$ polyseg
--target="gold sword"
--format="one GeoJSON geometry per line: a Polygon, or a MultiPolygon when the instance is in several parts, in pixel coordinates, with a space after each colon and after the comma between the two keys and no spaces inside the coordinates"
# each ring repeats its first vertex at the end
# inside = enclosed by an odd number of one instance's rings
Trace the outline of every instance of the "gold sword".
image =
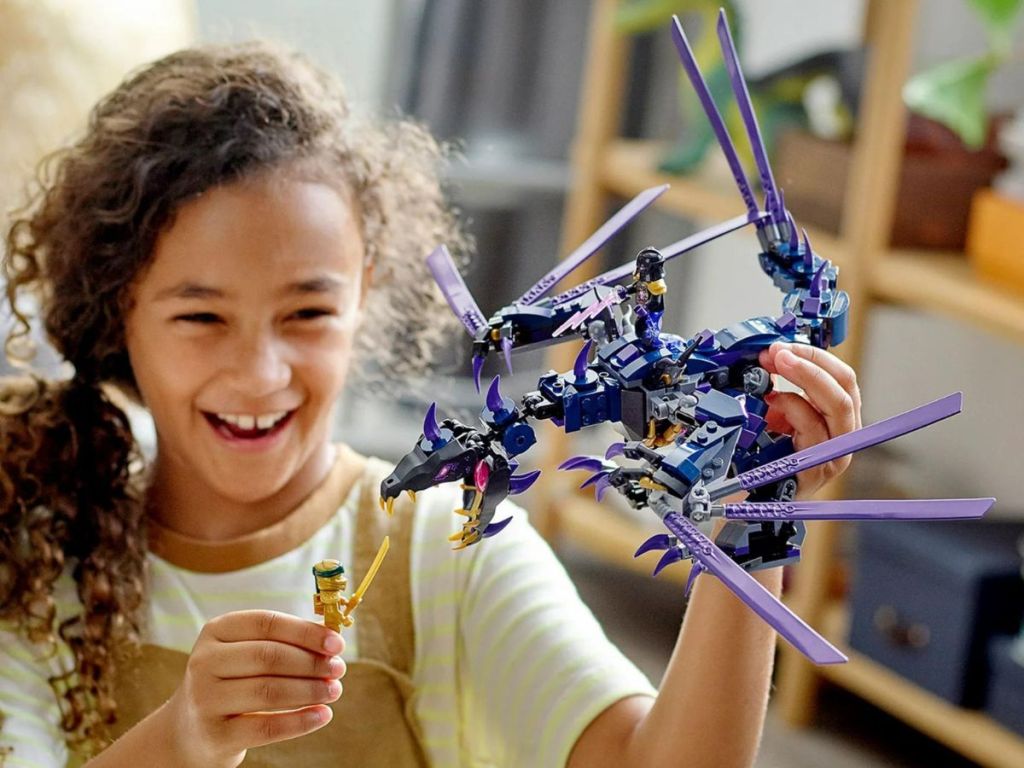
{"type": "Polygon", "coordinates": [[[361,603],[363,596],[371,584],[385,557],[388,552],[390,544],[388,536],[385,536],[370,567],[356,590],[346,602],[346,608],[343,614],[343,619],[348,619],[357,606],[361,603]]]}

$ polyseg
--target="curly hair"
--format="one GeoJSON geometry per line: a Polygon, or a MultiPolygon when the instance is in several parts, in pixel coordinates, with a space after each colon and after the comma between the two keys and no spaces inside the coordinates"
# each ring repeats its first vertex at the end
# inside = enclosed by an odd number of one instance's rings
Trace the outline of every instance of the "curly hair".
{"type": "Polygon", "coordinates": [[[438,306],[442,299],[427,272],[423,254],[432,244],[444,242],[463,260],[470,246],[442,192],[439,171],[450,154],[425,129],[407,120],[380,121],[350,111],[340,84],[298,55],[261,42],[180,50],[136,72],[93,108],[84,137],[42,163],[32,201],[16,216],[6,238],[6,297],[16,322],[4,345],[10,358],[24,361],[31,353],[31,316],[18,299],[35,295],[48,341],[75,368],[72,380],[58,383],[37,378],[1,381],[0,399],[0,621],[10,622],[33,641],[54,644],[59,636],[73,651],[76,668],[51,682],[64,713],[63,728],[70,746],[90,754],[106,744],[105,726],[117,716],[111,689],[118,648],[138,646],[145,602],[145,527],[140,454],[124,414],[107,395],[111,386],[137,399],[138,392],[126,349],[124,321],[131,285],[149,264],[157,236],[170,225],[178,207],[208,189],[257,174],[296,169],[344,189],[359,211],[367,257],[374,275],[356,348],[355,375],[366,381],[387,370],[379,388],[420,376],[449,328],[438,306]],[[82,611],[57,625],[53,586],[65,567],[72,568],[82,611]],[[402,348],[390,344],[401,328],[402,348]]]}

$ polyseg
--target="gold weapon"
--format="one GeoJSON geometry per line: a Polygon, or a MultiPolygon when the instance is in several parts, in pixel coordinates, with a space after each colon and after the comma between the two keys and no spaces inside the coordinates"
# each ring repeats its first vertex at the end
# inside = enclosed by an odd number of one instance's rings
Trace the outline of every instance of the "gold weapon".
{"type": "Polygon", "coordinates": [[[390,544],[388,536],[385,536],[372,563],[355,592],[346,601],[346,607],[343,615],[343,619],[348,619],[357,606],[361,603],[363,596],[371,584],[385,557],[389,549],[390,544]]]}

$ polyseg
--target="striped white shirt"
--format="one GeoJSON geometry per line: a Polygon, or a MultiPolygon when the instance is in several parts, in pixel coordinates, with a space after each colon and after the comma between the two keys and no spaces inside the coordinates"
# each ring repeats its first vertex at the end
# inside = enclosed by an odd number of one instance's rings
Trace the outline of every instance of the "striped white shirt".
{"type": "MultiPolygon", "coordinates": [[[[418,495],[411,549],[412,594],[415,635],[414,705],[430,760],[435,766],[562,766],[583,729],[612,703],[631,695],[656,693],[649,682],[607,639],[546,543],[535,533],[522,510],[505,502],[495,519],[514,514],[515,520],[499,535],[462,551],[452,552],[446,537],[460,528],[462,520],[451,513],[460,498],[448,487],[418,495]]],[[[345,563],[351,562],[357,495],[354,489],[330,520],[296,548],[258,564],[225,573],[202,573],[183,568],[149,553],[150,585],[146,642],[188,654],[205,622],[234,609],[274,609],[313,620],[309,566],[331,551],[345,563]]],[[[64,648],[47,660],[26,639],[0,628],[0,711],[5,715],[0,744],[13,749],[5,765],[14,768],[57,768],[67,761],[57,703],[46,678],[70,666],[70,653],[64,648]]],[[[69,574],[60,578],[55,596],[60,619],[77,610],[77,595],[69,574]]],[[[357,632],[346,633],[346,658],[359,659],[357,632]]]]}

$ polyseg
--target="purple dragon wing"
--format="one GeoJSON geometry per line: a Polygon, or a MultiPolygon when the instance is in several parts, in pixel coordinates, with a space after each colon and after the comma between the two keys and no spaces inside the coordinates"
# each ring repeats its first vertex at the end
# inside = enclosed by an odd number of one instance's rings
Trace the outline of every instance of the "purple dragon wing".
{"type": "MultiPolygon", "coordinates": [[[[759,212],[754,214],[743,214],[697,233],[674,243],[661,250],[666,261],[713,240],[750,224],[760,222],[765,215],[759,212]]],[[[555,296],[552,300],[555,305],[561,304],[582,295],[596,286],[612,284],[631,275],[635,269],[635,261],[630,261],[562,293],[555,296]]]]}
{"type": "Polygon", "coordinates": [[[716,508],[723,510],[725,518],[740,520],[868,520],[898,519],[921,520],[970,519],[982,517],[995,502],[995,498],[976,498],[970,499],[893,500],[841,500],[727,503],[716,508]]]}
{"type": "Polygon", "coordinates": [[[725,64],[736,100],[746,128],[755,160],[759,170],[762,187],[765,197],[765,209],[775,223],[786,223],[786,218],[775,183],[756,116],[753,110],[749,94],[723,8],[719,14],[717,31],[723,54],[725,64]]]}
{"type": "Polygon", "coordinates": [[[427,258],[427,265],[451,308],[473,338],[487,325],[487,321],[465,283],[445,245],[439,245],[427,258]]]}
{"type": "Polygon", "coordinates": [[[845,434],[739,474],[732,478],[719,480],[709,484],[707,489],[713,501],[740,491],[753,489],[843,456],[887,441],[924,427],[960,412],[962,408],[962,393],[958,392],[893,417],[845,434]]]}
{"type": "Polygon", "coordinates": [[[785,606],[747,572],[728,557],[688,520],[677,513],[669,513],[664,519],[666,526],[686,548],[703,569],[717,576],[726,586],[791,644],[816,664],[834,664],[846,662],[848,658],[785,606]]]}
{"type": "Polygon", "coordinates": [[[649,206],[669,187],[665,184],[657,187],[653,187],[642,192],[622,208],[575,250],[562,260],[519,298],[516,303],[532,304],[542,297],[547,291],[595,253],[613,236],[634,218],[649,206]]]}
{"type": "Polygon", "coordinates": [[[679,54],[685,71],[702,105],[728,163],[749,214],[756,215],[758,208],[734,146],[724,122],[698,66],[680,22],[677,16],[673,16],[672,39],[679,54]]]}

